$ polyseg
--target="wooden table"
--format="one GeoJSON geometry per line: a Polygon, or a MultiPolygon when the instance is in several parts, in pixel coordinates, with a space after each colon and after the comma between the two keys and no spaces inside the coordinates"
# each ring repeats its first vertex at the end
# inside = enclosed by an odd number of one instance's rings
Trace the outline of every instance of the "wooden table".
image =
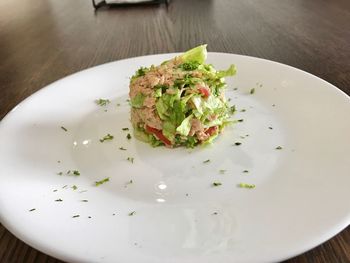
{"type": "MultiPolygon", "coordinates": [[[[234,1],[226,0],[172,0],[169,6],[145,6],[123,7],[110,9],[104,8],[94,11],[89,0],[23,0],[19,1],[1,0],[0,5],[0,117],[1,120],[14,106],[33,93],[52,82],[80,70],[107,62],[129,57],[159,53],[183,51],[200,43],[207,43],[210,51],[227,52],[264,58],[284,63],[302,69],[322,78],[335,85],[349,95],[350,91],[350,0],[312,0],[308,1],[300,0],[287,1],[271,0],[260,1],[256,0],[234,1]]],[[[308,252],[285,262],[350,262],[350,226],[327,242],[308,252]]],[[[0,262],[61,262],[30,247],[19,240],[0,224],[0,262]]]]}

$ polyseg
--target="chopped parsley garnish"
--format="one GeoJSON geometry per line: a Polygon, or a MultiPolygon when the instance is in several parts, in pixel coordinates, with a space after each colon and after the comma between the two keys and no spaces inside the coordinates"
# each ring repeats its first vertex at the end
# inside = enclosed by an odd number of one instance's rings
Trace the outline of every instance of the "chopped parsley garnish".
{"type": "Polygon", "coordinates": [[[55,202],[60,202],[64,201],[60,198],[58,199],[56,199],[55,202]]]}
{"type": "Polygon", "coordinates": [[[241,112],[245,112],[247,110],[245,109],[241,109],[241,112]]]}
{"type": "Polygon", "coordinates": [[[120,150],[126,151],[127,149],[123,147],[119,147],[120,150]]]}
{"type": "Polygon", "coordinates": [[[132,157],[127,157],[127,161],[130,161],[132,164],[134,162],[134,158],[132,157]]]}
{"type": "Polygon", "coordinates": [[[35,209],[37,208],[33,208],[28,211],[30,212],[37,210],[35,209]]]}
{"type": "Polygon", "coordinates": [[[131,138],[132,138],[129,132],[126,137],[129,141],[131,138]]]}
{"type": "Polygon", "coordinates": [[[59,190],[55,189],[54,188],[53,192],[57,192],[59,190]]]}
{"type": "Polygon", "coordinates": [[[79,215],[76,215],[72,216],[72,218],[76,218],[81,216],[79,215]]]}
{"type": "Polygon", "coordinates": [[[231,106],[229,110],[230,114],[234,114],[236,112],[236,108],[234,104],[233,106],[231,106]]]}
{"type": "Polygon", "coordinates": [[[244,120],[245,119],[241,119],[237,120],[237,122],[243,122],[244,120]]]}
{"type": "Polygon", "coordinates": [[[248,173],[250,171],[246,170],[243,170],[243,173],[248,173]]]}
{"type": "Polygon", "coordinates": [[[237,146],[241,145],[243,143],[239,142],[235,142],[234,144],[237,146]]]}
{"type": "Polygon", "coordinates": [[[73,185],[72,188],[74,190],[78,189],[79,188],[75,185],[73,185]]]}
{"type": "Polygon", "coordinates": [[[201,63],[199,63],[196,61],[192,61],[190,62],[186,62],[180,65],[180,68],[185,71],[189,71],[196,70],[200,64],[201,63]]]}
{"type": "Polygon", "coordinates": [[[128,216],[132,216],[136,214],[136,211],[133,211],[129,213],[128,216]]]}
{"type": "Polygon", "coordinates": [[[210,159],[206,159],[208,160],[203,161],[203,163],[209,163],[210,161],[210,159]]]}
{"type": "Polygon", "coordinates": [[[220,186],[223,184],[220,182],[216,181],[211,184],[215,187],[220,186]]]}
{"type": "Polygon", "coordinates": [[[281,146],[278,146],[274,149],[279,150],[283,149],[282,148],[281,146]]]}
{"type": "Polygon", "coordinates": [[[250,90],[250,94],[254,94],[255,92],[255,88],[253,88],[250,90]]]}
{"type": "Polygon", "coordinates": [[[103,179],[99,181],[97,181],[95,182],[95,186],[98,186],[103,184],[109,181],[109,177],[103,179]]]}
{"type": "Polygon", "coordinates": [[[122,128],[123,131],[128,131],[130,129],[126,127],[127,128],[122,128]]]}
{"type": "Polygon", "coordinates": [[[136,72],[134,76],[137,77],[144,76],[148,70],[148,68],[144,67],[140,67],[136,72]]]}
{"type": "Polygon", "coordinates": [[[255,188],[255,185],[254,184],[240,183],[239,182],[238,187],[243,188],[251,189],[255,188]]]}
{"type": "Polygon", "coordinates": [[[227,171],[224,169],[223,169],[219,170],[220,175],[221,174],[223,174],[227,171]]]}
{"type": "Polygon", "coordinates": [[[68,187],[68,185],[65,185],[61,188],[64,189],[68,187]]]}
{"type": "MultiPolygon", "coordinates": [[[[80,174],[81,173],[77,170],[69,170],[65,173],[68,175],[70,175],[79,176],[80,174]]],[[[62,173],[64,172],[60,172],[56,174],[61,175],[64,174],[62,173]]]]}
{"type": "Polygon", "coordinates": [[[95,100],[95,101],[97,105],[101,106],[105,106],[110,103],[110,100],[106,99],[105,99],[99,98],[101,99],[95,100]]]}
{"type": "Polygon", "coordinates": [[[105,141],[109,141],[113,139],[114,137],[114,136],[108,133],[108,134],[103,137],[103,138],[99,140],[101,143],[105,141]]]}
{"type": "Polygon", "coordinates": [[[60,126],[62,127],[60,128],[66,132],[68,131],[64,126],[60,126]]]}
{"type": "Polygon", "coordinates": [[[125,184],[125,188],[126,187],[134,182],[132,181],[134,180],[131,180],[125,184]]]}

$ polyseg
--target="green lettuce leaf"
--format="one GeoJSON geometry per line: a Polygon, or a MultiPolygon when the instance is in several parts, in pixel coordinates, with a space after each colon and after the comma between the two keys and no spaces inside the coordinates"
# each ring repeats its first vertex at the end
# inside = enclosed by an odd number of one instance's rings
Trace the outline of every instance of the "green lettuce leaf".
{"type": "Polygon", "coordinates": [[[194,104],[197,111],[201,116],[203,114],[202,99],[200,95],[196,95],[191,98],[191,99],[193,103],[194,104]]]}
{"type": "Polygon", "coordinates": [[[183,60],[185,62],[194,62],[194,61],[199,63],[202,64],[204,63],[207,57],[207,53],[206,46],[208,45],[204,44],[206,45],[201,45],[192,49],[189,50],[180,56],[183,60]]]}
{"type": "Polygon", "coordinates": [[[184,136],[187,136],[189,134],[191,127],[191,119],[194,117],[191,115],[187,117],[182,121],[182,122],[176,129],[176,131],[180,134],[184,136]]]}
{"type": "Polygon", "coordinates": [[[138,93],[131,101],[131,103],[132,107],[137,108],[141,108],[143,105],[143,103],[146,97],[144,94],[140,93],[138,93]]]}
{"type": "Polygon", "coordinates": [[[162,120],[164,120],[168,118],[167,115],[167,111],[169,107],[165,101],[162,99],[165,97],[161,97],[161,99],[160,97],[156,103],[156,109],[159,116],[162,120]]]}
{"type": "Polygon", "coordinates": [[[214,111],[224,107],[225,105],[218,97],[212,96],[210,96],[206,99],[208,100],[203,101],[203,107],[207,108],[214,112],[214,111]]]}
{"type": "Polygon", "coordinates": [[[168,121],[167,121],[163,123],[163,127],[162,131],[163,135],[171,141],[174,141],[175,138],[176,126],[172,123],[168,121]]]}
{"type": "Polygon", "coordinates": [[[162,96],[162,88],[157,88],[155,92],[155,97],[157,98],[162,96]]]}
{"type": "Polygon", "coordinates": [[[203,142],[203,145],[208,145],[212,143],[218,135],[219,134],[213,134],[213,135],[209,137],[206,141],[203,142]]]}
{"type": "Polygon", "coordinates": [[[187,95],[181,98],[181,102],[183,105],[184,107],[190,99],[194,96],[193,92],[192,94],[187,95]]]}
{"type": "Polygon", "coordinates": [[[171,112],[169,118],[170,121],[175,124],[176,127],[182,123],[182,122],[185,117],[185,109],[183,105],[180,101],[181,100],[175,100],[173,103],[172,111],[171,112]]]}
{"type": "Polygon", "coordinates": [[[230,67],[226,70],[222,70],[217,72],[216,76],[219,78],[221,78],[229,76],[234,76],[236,73],[236,69],[235,65],[230,65],[230,67]]]}
{"type": "Polygon", "coordinates": [[[144,130],[139,128],[135,128],[134,131],[134,137],[142,141],[146,142],[150,142],[150,135],[144,132],[144,130]]]}
{"type": "Polygon", "coordinates": [[[211,121],[205,124],[205,127],[210,128],[208,127],[221,126],[223,124],[223,120],[219,118],[218,119],[211,121]]]}
{"type": "Polygon", "coordinates": [[[180,124],[184,117],[181,117],[183,113],[181,112],[184,111],[184,106],[180,105],[180,90],[176,88],[172,88],[174,92],[174,94],[170,94],[164,93],[156,102],[156,108],[159,116],[162,120],[166,120],[170,118],[174,123],[177,123],[177,120],[180,119],[180,124]]]}

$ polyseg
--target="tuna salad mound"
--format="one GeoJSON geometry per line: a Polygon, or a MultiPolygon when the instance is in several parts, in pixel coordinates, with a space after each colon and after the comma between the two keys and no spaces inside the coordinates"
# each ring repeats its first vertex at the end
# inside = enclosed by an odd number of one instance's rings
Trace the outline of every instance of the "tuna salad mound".
{"type": "Polygon", "coordinates": [[[165,62],[158,66],[142,67],[131,77],[130,86],[131,120],[134,130],[135,137],[154,146],[164,145],[168,147],[186,146],[192,148],[197,145],[210,142],[221,133],[224,127],[230,122],[229,118],[232,111],[225,98],[224,91],[226,86],[224,77],[234,75],[236,71],[233,64],[227,70],[217,71],[211,64],[205,64],[207,54],[206,45],[201,45],[188,51],[183,54],[165,62]]]}

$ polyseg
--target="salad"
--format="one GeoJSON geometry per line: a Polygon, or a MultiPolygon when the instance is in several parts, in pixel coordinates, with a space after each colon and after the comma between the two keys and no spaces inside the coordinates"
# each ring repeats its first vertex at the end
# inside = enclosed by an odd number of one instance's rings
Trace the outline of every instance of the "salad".
{"type": "Polygon", "coordinates": [[[164,145],[168,147],[184,146],[192,148],[197,145],[212,142],[223,130],[229,122],[230,115],[234,112],[234,107],[229,107],[224,94],[226,85],[224,77],[236,75],[235,65],[231,65],[227,70],[217,70],[210,64],[205,64],[207,54],[206,45],[200,45],[170,60],[163,62],[160,66],[140,67],[131,78],[130,85],[131,120],[134,130],[135,137],[154,146],[164,145]]]}

